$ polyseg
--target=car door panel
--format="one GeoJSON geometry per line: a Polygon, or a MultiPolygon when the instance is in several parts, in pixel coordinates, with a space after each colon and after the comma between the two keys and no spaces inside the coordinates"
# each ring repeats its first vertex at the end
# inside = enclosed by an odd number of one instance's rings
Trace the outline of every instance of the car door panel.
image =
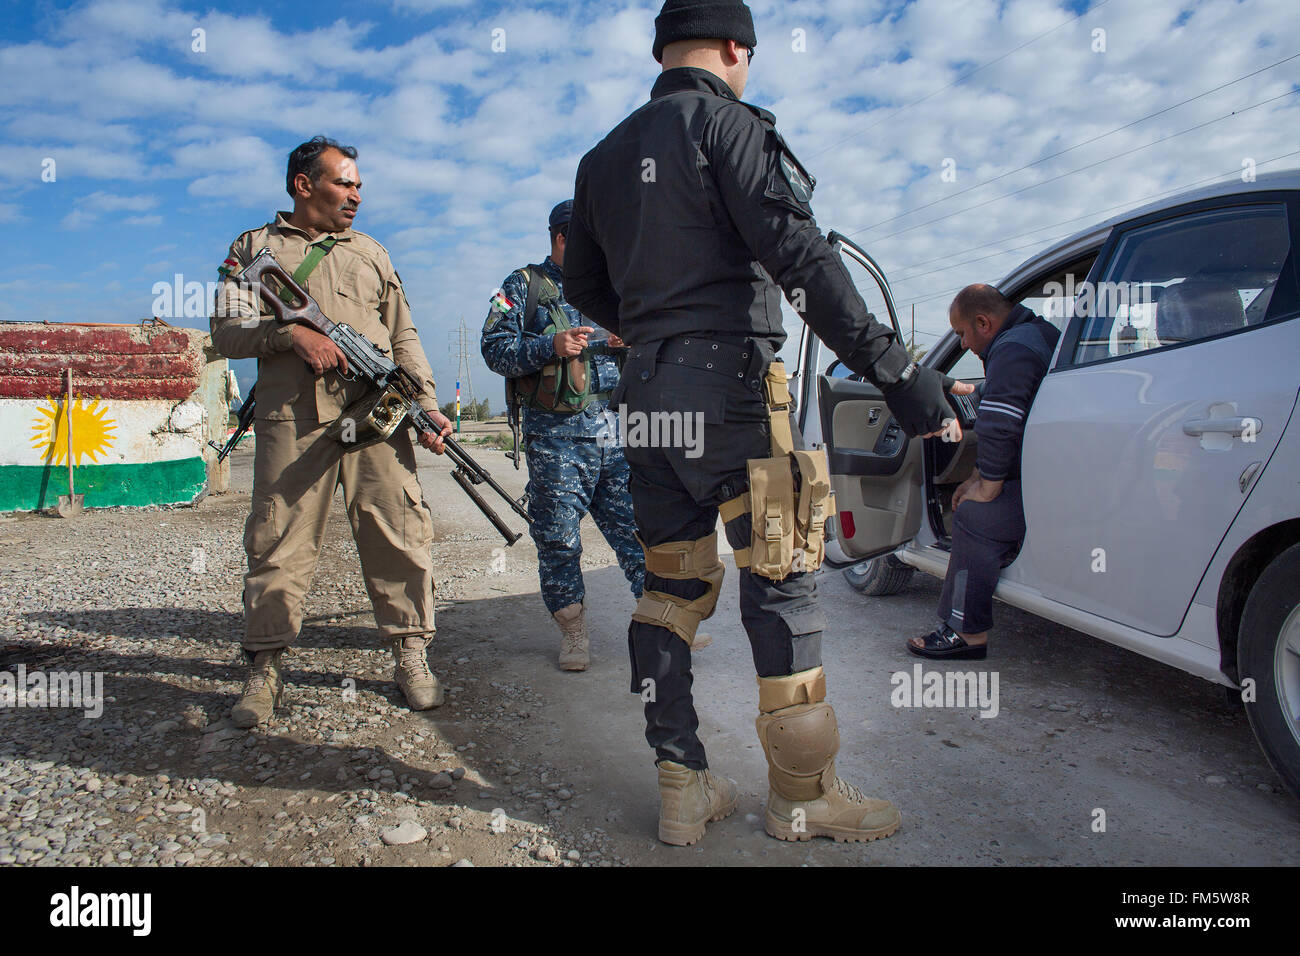
{"type": "Polygon", "coordinates": [[[860,476],[895,476],[903,464],[907,443],[900,427],[893,418],[880,391],[872,384],[851,379],[819,376],[820,406],[824,434],[831,437],[830,469],[833,474],[860,476]]]}
{"type": "Polygon", "coordinates": [[[1292,322],[1219,341],[1133,358],[1129,362],[1067,370],[1045,379],[1027,423],[1023,455],[1023,481],[1028,537],[1022,563],[1034,569],[1034,582],[1045,596],[1153,634],[1167,636],[1177,632],[1206,567],[1245,500],[1238,483],[1251,464],[1268,460],[1298,397],[1294,381],[1284,384],[1300,348],[1300,323],[1292,322]],[[1236,416],[1257,418],[1263,423],[1252,443],[1234,438],[1228,447],[1183,433],[1186,421],[1203,417],[1211,406],[1234,407],[1236,416]],[[1236,366],[1245,374],[1225,382],[1223,366],[1236,366]]]}
{"type": "MultiPolygon", "coordinates": [[[[1141,279],[1157,286],[1154,303],[1076,316],[1063,340],[1057,367],[1044,380],[1027,421],[1022,457],[1024,497],[1029,534],[1020,564],[1033,570],[1026,579],[1049,598],[1157,636],[1177,634],[1205,571],[1251,489],[1244,477],[1267,462],[1297,401],[1296,355],[1300,355],[1300,320],[1249,311],[1247,291],[1231,292],[1233,275],[1273,273],[1286,245],[1284,230],[1277,239],[1279,203],[1257,203],[1237,211],[1231,202],[1172,211],[1116,229],[1089,280],[1104,287],[1141,279]],[[1141,330],[1134,351],[1117,350],[1106,322],[1141,330]],[[1201,241],[1197,231],[1222,230],[1222,242],[1201,241]],[[1194,333],[1181,328],[1189,319],[1202,323],[1194,333]],[[1246,235],[1232,242],[1233,229],[1246,235]]],[[[1276,273],[1287,283],[1295,281],[1290,255],[1276,273]]],[[[1280,305],[1268,284],[1271,311],[1280,305]]],[[[1252,284],[1241,278],[1234,288],[1252,284]]]]}
{"type": "MultiPolygon", "coordinates": [[[[817,396],[817,414],[812,422],[800,422],[806,433],[818,434],[826,448],[838,512],[830,524],[835,540],[828,543],[827,562],[833,565],[858,562],[891,551],[912,537],[920,526],[923,504],[923,464],[920,441],[908,440],[894,420],[879,389],[859,378],[817,373],[825,348],[815,336],[808,336],[802,366],[816,377],[809,384],[817,396]]],[[[902,337],[888,283],[876,262],[861,248],[833,231],[827,238],[853,268],[861,267],[879,288],[895,334],[902,337]]]]}

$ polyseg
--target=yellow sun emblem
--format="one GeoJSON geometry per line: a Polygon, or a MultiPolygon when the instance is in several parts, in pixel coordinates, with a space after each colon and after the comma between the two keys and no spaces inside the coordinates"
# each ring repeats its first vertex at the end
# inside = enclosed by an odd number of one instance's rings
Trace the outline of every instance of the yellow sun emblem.
{"type": "MultiPolygon", "coordinates": [[[[74,464],[81,465],[87,458],[93,463],[112,446],[117,425],[105,416],[108,408],[95,399],[88,403],[78,396],[71,407],[74,464]]],[[[66,402],[50,398],[48,406],[38,408],[39,416],[33,424],[32,445],[46,462],[66,464],[68,448],[66,402]]]]}

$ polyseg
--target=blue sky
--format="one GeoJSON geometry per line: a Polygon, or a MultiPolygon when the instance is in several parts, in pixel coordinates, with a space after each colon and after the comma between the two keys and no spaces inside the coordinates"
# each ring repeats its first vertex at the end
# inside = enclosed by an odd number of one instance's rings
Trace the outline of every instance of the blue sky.
{"type": "MultiPolygon", "coordinates": [[[[157,282],[211,282],[231,240],[289,204],[282,187],[286,154],[299,142],[319,132],[358,146],[365,187],[357,227],[385,243],[401,273],[443,397],[450,397],[456,369],[450,346],[461,317],[477,337],[492,292],[511,269],[546,253],[546,211],[569,194],[578,158],[645,97],[659,69],[649,54],[657,2],[616,0],[534,3],[410,0],[376,3],[229,2],[218,7],[168,0],[105,0],[64,4],[0,2],[0,177],[9,200],[0,210],[7,241],[0,262],[0,319],[136,321],[151,314],[157,282]]],[[[774,111],[790,147],[819,179],[813,206],[823,227],[851,234],[881,261],[904,314],[914,302],[923,344],[944,327],[949,292],[969,281],[994,280],[1047,243],[1142,199],[1216,176],[1227,179],[1249,158],[1263,171],[1300,166],[1300,156],[1264,164],[1300,148],[1299,59],[1243,77],[1300,52],[1300,25],[1291,0],[1004,0],[820,0],[754,0],[759,46],[746,98],[774,111]]],[[[474,390],[499,405],[501,386],[474,355],[474,390]]],[[[206,327],[198,316],[175,322],[206,327]]]]}

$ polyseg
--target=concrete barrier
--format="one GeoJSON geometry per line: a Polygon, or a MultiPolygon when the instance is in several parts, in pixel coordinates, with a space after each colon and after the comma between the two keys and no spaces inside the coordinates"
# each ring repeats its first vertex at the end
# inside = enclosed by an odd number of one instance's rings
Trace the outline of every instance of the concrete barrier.
{"type": "Polygon", "coordinates": [[[76,492],[85,495],[86,508],[188,504],[228,488],[228,464],[217,467],[208,440],[224,440],[229,414],[227,361],[213,352],[206,332],[153,322],[142,325],[0,322],[0,513],[54,508],[60,494],[67,494],[67,431],[69,415],[63,376],[71,368],[74,392],[70,410],[76,492]]]}

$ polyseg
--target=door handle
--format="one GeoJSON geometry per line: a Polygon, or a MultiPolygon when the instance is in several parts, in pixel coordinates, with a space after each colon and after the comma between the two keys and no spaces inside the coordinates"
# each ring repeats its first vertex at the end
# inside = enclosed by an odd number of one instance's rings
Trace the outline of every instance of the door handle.
{"type": "Polygon", "coordinates": [[[1216,418],[1198,419],[1186,421],[1183,426],[1184,434],[1191,437],[1198,437],[1208,434],[1223,434],[1235,437],[1242,437],[1247,434],[1254,436],[1262,433],[1262,422],[1257,418],[1246,416],[1233,418],[1216,418]]]}

